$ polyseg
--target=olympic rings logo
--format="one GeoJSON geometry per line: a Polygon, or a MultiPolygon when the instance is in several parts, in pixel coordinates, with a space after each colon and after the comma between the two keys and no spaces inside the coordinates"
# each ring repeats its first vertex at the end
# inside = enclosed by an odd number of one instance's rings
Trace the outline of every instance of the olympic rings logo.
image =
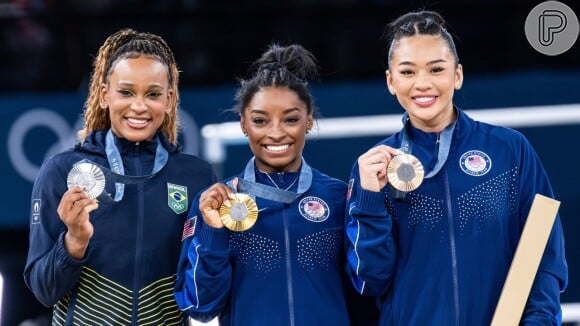
{"type": "MultiPolygon", "coordinates": [[[[72,129],[66,120],[56,112],[52,110],[44,108],[36,108],[27,111],[16,119],[9,130],[7,147],[9,160],[15,170],[25,179],[33,183],[40,169],[40,165],[30,161],[25,153],[24,142],[27,134],[33,129],[39,127],[43,127],[48,129],[56,135],[57,139],[56,143],[49,147],[44,155],[44,159],[72,147],[77,141],[76,134],[82,127],[83,123],[80,119],[76,121],[72,129]]],[[[199,129],[192,116],[182,109],[179,114],[183,127],[180,134],[180,142],[183,146],[183,152],[197,155],[199,151],[199,129]]]]}

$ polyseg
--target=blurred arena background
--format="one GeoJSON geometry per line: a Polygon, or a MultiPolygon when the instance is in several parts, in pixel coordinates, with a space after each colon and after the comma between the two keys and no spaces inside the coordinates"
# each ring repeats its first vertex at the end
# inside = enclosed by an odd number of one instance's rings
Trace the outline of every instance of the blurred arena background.
{"type": "MultiPolygon", "coordinates": [[[[323,119],[367,116],[370,127],[378,115],[401,115],[402,109],[386,90],[384,80],[385,43],[381,36],[387,22],[407,11],[421,8],[437,10],[446,18],[456,41],[465,76],[464,88],[456,94],[456,104],[467,110],[497,109],[499,120],[504,108],[518,108],[510,123],[523,121],[513,126],[528,137],[541,158],[550,177],[557,199],[561,201],[560,213],[564,227],[570,276],[569,286],[561,301],[571,307],[580,300],[580,236],[580,200],[578,163],[580,159],[580,120],[580,40],[567,52],[557,56],[546,56],[537,52],[528,44],[524,32],[524,22],[531,9],[542,1],[506,0],[450,0],[430,1],[376,0],[301,0],[295,1],[233,0],[0,0],[0,152],[1,207],[0,224],[0,325],[49,326],[49,310],[41,306],[24,285],[22,272],[27,252],[31,186],[37,170],[44,158],[73,144],[79,125],[93,56],[107,35],[120,28],[129,27],[162,35],[173,49],[181,69],[182,116],[184,128],[180,139],[187,151],[209,159],[206,146],[201,133],[204,126],[234,121],[236,117],[224,112],[232,106],[237,77],[245,76],[246,68],[270,42],[300,43],[315,54],[322,70],[320,81],[311,86],[323,119]],[[527,118],[540,108],[548,124],[526,124],[527,118]],[[552,113],[566,107],[572,118],[551,123],[552,113]]],[[[385,134],[345,135],[335,138],[311,137],[304,154],[307,161],[327,173],[346,181],[352,164],[361,153],[391,132],[385,124],[385,134]]],[[[224,147],[225,160],[215,159],[216,171],[223,177],[237,172],[251,155],[246,145],[238,141],[224,147]]],[[[567,5],[580,15],[580,2],[565,0],[567,5]]],[[[320,123],[318,133],[323,137],[326,124],[320,123]]]]}

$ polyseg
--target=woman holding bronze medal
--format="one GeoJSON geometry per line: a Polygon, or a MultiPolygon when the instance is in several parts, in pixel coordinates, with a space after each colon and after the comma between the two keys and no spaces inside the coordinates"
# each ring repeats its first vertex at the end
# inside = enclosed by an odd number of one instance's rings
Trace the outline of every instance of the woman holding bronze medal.
{"type": "Polygon", "coordinates": [[[309,166],[302,156],[306,135],[313,126],[314,105],[307,81],[316,75],[317,67],[313,55],[299,45],[282,46],[272,45],[254,64],[254,76],[242,81],[236,96],[237,104],[234,109],[239,115],[241,129],[248,138],[253,157],[240,174],[212,186],[197,196],[189,216],[195,233],[185,241],[178,269],[178,277],[175,294],[179,307],[194,319],[205,322],[217,317],[222,325],[349,325],[345,290],[343,225],[346,183],[330,177],[309,166]]]}
{"type": "Polygon", "coordinates": [[[183,231],[189,205],[197,192],[215,182],[215,176],[209,164],[194,156],[182,153],[177,143],[178,78],[178,70],[172,52],[164,40],[157,35],[124,29],[110,35],[101,47],[95,61],[89,93],[84,112],[85,126],[79,133],[80,143],[73,148],[47,159],[43,164],[33,188],[29,254],[24,273],[26,283],[42,304],[53,309],[52,325],[185,325],[188,319],[178,308],[172,294],[183,231]]]}
{"type": "MultiPolygon", "coordinates": [[[[428,10],[404,14],[389,25],[388,64],[386,79],[389,92],[397,98],[405,112],[401,131],[384,140],[360,156],[352,169],[347,206],[348,271],[353,284],[361,294],[377,297],[381,311],[380,325],[489,325],[491,320],[533,199],[537,193],[553,197],[552,189],[538,157],[524,136],[513,130],[475,121],[453,104],[453,93],[462,87],[463,73],[453,40],[439,14],[428,10]]],[[[558,325],[561,317],[559,296],[568,282],[561,223],[557,217],[521,320],[523,324],[558,325]]]]}

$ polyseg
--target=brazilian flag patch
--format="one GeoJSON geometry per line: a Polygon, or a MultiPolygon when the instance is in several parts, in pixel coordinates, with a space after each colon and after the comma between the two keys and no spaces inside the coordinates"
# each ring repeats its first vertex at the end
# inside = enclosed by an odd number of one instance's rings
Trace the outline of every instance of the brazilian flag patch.
{"type": "Polygon", "coordinates": [[[176,214],[180,214],[188,210],[188,206],[187,187],[175,184],[167,183],[168,193],[168,205],[176,214]]]}

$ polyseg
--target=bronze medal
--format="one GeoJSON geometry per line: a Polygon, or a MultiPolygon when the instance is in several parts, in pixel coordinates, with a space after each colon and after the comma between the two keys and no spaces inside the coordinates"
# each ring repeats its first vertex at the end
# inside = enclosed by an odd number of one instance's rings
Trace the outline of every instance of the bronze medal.
{"type": "Polygon", "coordinates": [[[219,210],[220,217],[225,227],[233,231],[245,231],[251,228],[256,222],[258,215],[258,210],[256,202],[248,195],[240,193],[234,193],[235,199],[231,200],[232,204],[230,208],[222,204],[219,210]]]}
{"type": "Polygon", "coordinates": [[[86,162],[82,162],[74,165],[67,175],[67,187],[70,189],[76,186],[81,186],[90,199],[96,199],[103,191],[105,187],[105,177],[103,172],[97,165],[86,162]]]}
{"type": "Polygon", "coordinates": [[[387,174],[389,182],[395,189],[405,192],[409,192],[418,188],[422,182],[424,177],[424,170],[420,161],[414,156],[410,154],[401,154],[392,158],[387,168],[387,174]]]}

